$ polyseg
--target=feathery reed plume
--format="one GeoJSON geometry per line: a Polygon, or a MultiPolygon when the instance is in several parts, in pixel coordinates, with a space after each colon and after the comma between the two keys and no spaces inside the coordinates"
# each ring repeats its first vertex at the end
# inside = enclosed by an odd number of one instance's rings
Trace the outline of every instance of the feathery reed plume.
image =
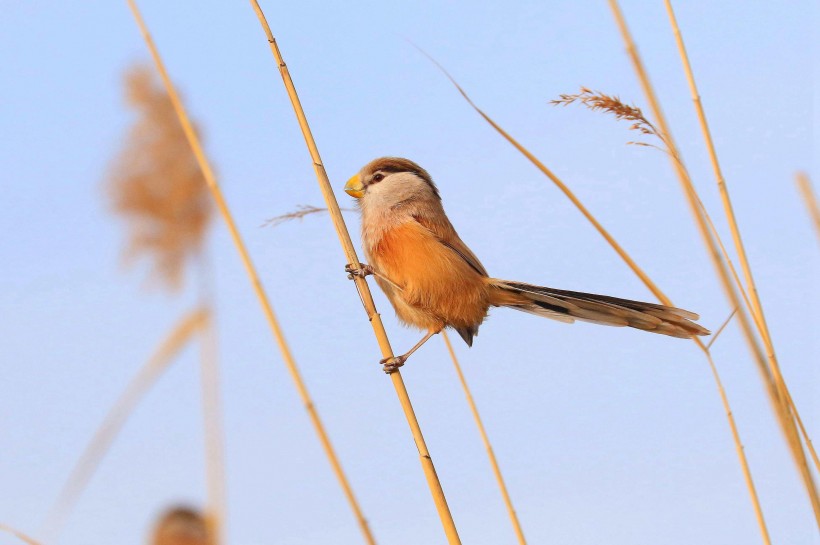
{"type": "MultiPolygon", "coordinates": [[[[448,79],[465,100],[485,121],[554,183],[583,215],[644,284],[664,305],[675,306],[672,302],[639,266],[563,181],[559,178],[540,160],[475,104],[466,92],[441,64],[424,51],[417,47],[448,79]]],[[[727,395],[710,352],[701,339],[696,337],[692,339],[704,354],[716,385],[730,428],[735,448],[753,506],[762,530],[765,543],[770,543],[762,514],[762,510],[739,433],[727,395]]]]}
{"type": "MultiPolygon", "coordinates": [[[[698,203],[697,193],[683,164],[654,90],[617,1],[609,0],[610,7],[626,47],[627,52],[659,128],[665,134],[672,157],[672,164],[680,183],[726,296],[733,307],[738,309],[738,320],[745,340],[764,383],[773,408],[807,492],[818,525],[820,525],[820,497],[809,467],[795,420],[795,412],[789,402],[790,396],[777,366],[770,366],[770,360],[758,343],[758,339],[744,311],[740,306],[735,289],[708,225],[702,207],[698,203]]],[[[762,320],[756,326],[765,343],[767,335],[762,320]]]]}
{"type": "Polygon", "coordinates": [[[40,543],[32,538],[21,532],[9,526],[0,523],[0,530],[10,534],[29,545],[41,545],[40,543]]]}
{"type": "Polygon", "coordinates": [[[128,104],[139,114],[110,173],[107,189],[112,208],[128,222],[129,238],[125,253],[127,261],[143,255],[153,259],[153,278],[173,290],[181,286],[187,260],[196,256],[201,250],[205,234],[212,216],[212,208],[204,178],[186,141],[184,133],[167,94],[147,67],[138,65],[131,68],[126,75],[126,92],[128,104]]]}
{"type": "MultiPolygon", "coordinates": [[[[277,65],[310,154],[317,179],[339,239],[349,264],[359,264],[355,249],[314,140],[291,77],[271,30],[257,0],[250,0],[253,8],[262,27],[277,65]]],[[[402,377],[400,372],[396,371],[389,374],[395,389],[418,450],[422,467],[447,539],[450,544],[460,544],[459,536],[431,457],[429,453],[402,377]]],[[[393,352],[383,324],[375,306],[367,281],[362,276],[356,275],[353,279],[384,358],[393,358],[393,352]]]]}
{"type": "Polygon", "coordinates": [[[628,129],[638,131],[645,135],[652,135],[664,140],[663,136],[657,129],[644,115],[641,109],[633,105],[628,105],[621,101],[619,97],[608,95],[599,91],[594,91],[582,86],[578,94],[561,94],[558,99],[551,100],[550,104],[566,106],[578,102],[593,111],[601,111],[614,115],[617,120],[625,120],[633,123],[628,129]]]}
{"type": "MultiPolygon", "coordinates": [[[[644,134],[656,137],[661,141],[662,146],[644,142],[631,141],[626,143],[650,147],[665,153],[669,156],[685,170],[685,166],[676,151],[671,148],[666,135],[655,127],[645,116],[640,108],[623,103],[617,96],[612,96],[582,87],[580,94],[561,94],[559,99],[551,100],[550,104],[566,106],[577,102],[585,106],[592,111],[612,114],[619,120],[628,120],[633,122],[629,130],[638,130],[644,134]]],[[[704,215],[709,227],[710,232],[717,242],[721,253],[729,268],[736,285],[750,312],[754,310],[732,261],[712,221],[711,217],[700,199],[696,196],[698,205],[704,215]]]]}
{"type": "Polygon", "coordinates": [[[126,1],[159,73],[190,147],[200,168],[217,208],[227,227],[270,328],[282,355],[285,364],[333,471],[356,518],[366,542],[371,545],[375,544],[375,540],[334,449],[313,401],[302,378],[278,320],[235,222],[209,162],[197,133],[172,82],[153,40],[134,0],[126,1]]]}
{"type": "Polygon", "coordinates": [[[809,214],[812,220],[819,240],[820,240],[820,208],[809,178],[807,174],[803,172],[796,173],[796,183],[800,192],[809,214]]]}
{"type": "MultiPolygon", "coordinates": [[[[311,205],[297,205],[296,210],[268,219],[260,227],[275,227],[283,223],[294,220],[301,220],[310,215],[328,212],[328,208],[324,207],[318,207],[311,205]]],[[[356,209],[346,208],[339,208],[343,212],[354,212],[356,209]]]]}
{"type": "Polygon", "coordinates": [[[137,404],[172,362],[176,355],[197,331],[201,330],[209,319],[209,312],[205,309],[196,309],[183,317],[162,342],[154,353],[133,378],[114,405],[103,420],[72,470],[45,522],[45,533],[49,542],[54,542],[63,524],[98,467],[102,459],[137,404]]]}
{"type": "Polygon", "coordinates": [[[205,517],[198,511],[189,507],[179,506],[166,511],[158,520],[155,525],[151,539],[150,545],[215,545],[215,541],[212,537],[205,517]]]}

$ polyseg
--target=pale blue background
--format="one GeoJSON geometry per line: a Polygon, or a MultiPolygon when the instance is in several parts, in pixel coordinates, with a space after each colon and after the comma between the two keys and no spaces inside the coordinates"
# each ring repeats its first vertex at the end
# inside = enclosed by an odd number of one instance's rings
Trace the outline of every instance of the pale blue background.
{"type": "MultiPolygon", "coordinates": [[[[482,107],[560,175],[677,304],[701,313],[704,325],[715,330],[730,312],[666,158],[653,150],[623,145],[636,136],[625,125],[579,108],[553,109],[547,100],[585,85],[645,104],[605,2],[319,2],[263,3],[299,90],[330,176],[338,189],[362,164],[381,154],[405,155],[424,165],[437,180],[451,221],[494,276],[652,300],[643,286],[557,189],[475,114],[437,70],[406,41],[416,42],[448,67],[482,107]]],[[[141,289],[142,272],[121,270],[122,225],[106,211],[99,188],[131,119],[121,96],[121,73],[148,55],[124,2],[5,3],[0,28],[0,184],[0,358],[0,520],[36,535],[50,504],[90,435],[129,379],[193,299],[193,291],[175,299],[141,289]]],[[[530,544],[744,544],[761,542],[722,408],[705,361],[692,343],[630,330],[562,324],[500,309],[492,314],[472,349],[457,345],[530,544]]],[[[378,350],[354,289],[342,274],[344,258],[326,215],[272,230],[258,227],[267,219],[302,204],[322,204],[310,162],[261,30],[247,2],[144,1],[144,13],[171,72],[202,128],[227,196],[313,395],[378,540],[384,544],[437,544],[445,541],[393,388],[377,366],[378,350]]],[[[797,168],[820,176],[813,137],[817,52],[815,3],[678,1],[678,13],[786,377],[815,441],[820,435],[817,368],[820,249],[792,180],[797,168]]],[[[361,544],[361,537],[288,377],[224,227],[218,223],[209,248],[215,267],[228,448],[229,544],[361,544]]],[[[139,407],[83,496],[60,541],[65,545],[140,544],[155,513],[175,500],[200,503],[205,493],[196,350],[189,349],[139,407]]],[[[515,540],[442,340],[436,338],[407,365],[404,375],[464,543],[497,545],[515,540]]],[[[738,421],[775,544],[819,543],[813,517],[745,346],[734,323],[717,342],[714,352],[738,421]]],[[[730,242],[662,2],[627,1],[623,7],[702,197],[730,242]]],[[[376,299],[396,349],[408,347],[419,335],[400,328],[380,292],[376,299]]]]}

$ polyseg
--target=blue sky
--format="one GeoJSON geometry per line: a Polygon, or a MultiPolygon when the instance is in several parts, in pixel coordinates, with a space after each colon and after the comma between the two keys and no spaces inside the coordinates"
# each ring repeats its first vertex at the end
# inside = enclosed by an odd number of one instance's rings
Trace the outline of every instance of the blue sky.
{"type": "MultiPolygon", "coordinates": [[[[560,175],[678,306],[701,313],[703,324],[714,331],[730,312],[666,158],[650,149],[624,145],[635,137],[624,124],[578,108],[552,108],[547,101],[584,85],[645,105],[605,2],[306,2],[263,5],[294,79],[327,168],[337,189],[368,160],[381,155],[403,155],[425,166],[439,185],[449,217],[493,276],[652,301],[646,289],[557,189],[475,114],[434,66],[408,43],[410,39],[445,65],[481,107],[560,175]]],[[[3,2],[0,48],[3,195],[0,202],[0,328],[3,338],[0,396],[0,521],[36,535],[53,499],[97,424],[153,348],[194,299],[193,290],[172,298],[143,288],[143,271],[122,268],[123,225],[107,211],[100,186],[132,118],[122,100],[121,75],[148,55],[124,2],[31,4],[3,2]]],[[[471,348],[456,344],[530,543],[687,544],[756,543],[760,539],[719,398],[706,363],[692,343],[636,331],[554,322],[496,309],[471,348]]],[[[147,2],[140,3],[166,63],[205,135],[210,157],[312,393],[379,543],[411,544],[444,542],[411,438],[391,385],[376,363],[380,356],[356,294],[342,272],[344,258],[327,216],[270,229],[260,224],[301,204],[322,204],[312,167],[260,27],[247,3],[147,2]]],[[[819,432],[816,316],[820,250],[792,180],[798,168],[819,177],[816,149],[816,8],[807,3],[691,2],[676,7],[786,379],[814,439],[819,432]]],[[[361,543],[361,537],[290,382],[224,226],[216,224],[208,248],[215,276],[227,439],[230,544],[361,543]]],[[[78,505],[59,543],[141,543],[154,514],[174,501],[200,503],[205,495],[197,352],[188,348],[135,412],[78,505]]],[[[514,543],[514,537],[442,340],[436,338],[410,361],[403,374],[464,543],[514,543]]],[[[819,543],[812,514],[737,327],[733,323],[714,346],[715,358],[731,399],[774,543],[819,543]]],[[[622,5],[690,171],[728,244],[728,233],[662,2],[629,2],[622,5]]],[[[414,343],[418,334],[400,327],[380,292],[376,301],[397,351],[414,343]]]]}

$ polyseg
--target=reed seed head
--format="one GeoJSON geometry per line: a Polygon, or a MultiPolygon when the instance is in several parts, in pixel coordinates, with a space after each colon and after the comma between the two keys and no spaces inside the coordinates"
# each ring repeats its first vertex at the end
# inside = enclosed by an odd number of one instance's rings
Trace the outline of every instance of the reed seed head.
{"type": "Polygon", "coordinates": [[[128,235],[124,256],[129,263],[139,256],[153,261],[151,277],[170,289],[179,288],[183,282],[186,262],[201,251],[205,233],[212,217],[212,206],[206,183],[176,115],[169,97],[149,68],[136,65],[125,73],[125,93],[128,105],[136,111],[137,117],[124,141],[121,151],[112,166],[106,185],[106,191],[112,210],[126,220],[128,235]]]}

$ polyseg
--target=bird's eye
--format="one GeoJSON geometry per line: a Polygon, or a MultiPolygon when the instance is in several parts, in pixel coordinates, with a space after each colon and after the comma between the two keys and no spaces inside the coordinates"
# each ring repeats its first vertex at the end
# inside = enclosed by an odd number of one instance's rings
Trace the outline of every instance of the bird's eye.
{"type": "Polygon", "coordinates": [[[372,182],[375,183],[382,181],[384,179],[384,175],[381,173],[375,173],[372,178],[372,182]]]}

